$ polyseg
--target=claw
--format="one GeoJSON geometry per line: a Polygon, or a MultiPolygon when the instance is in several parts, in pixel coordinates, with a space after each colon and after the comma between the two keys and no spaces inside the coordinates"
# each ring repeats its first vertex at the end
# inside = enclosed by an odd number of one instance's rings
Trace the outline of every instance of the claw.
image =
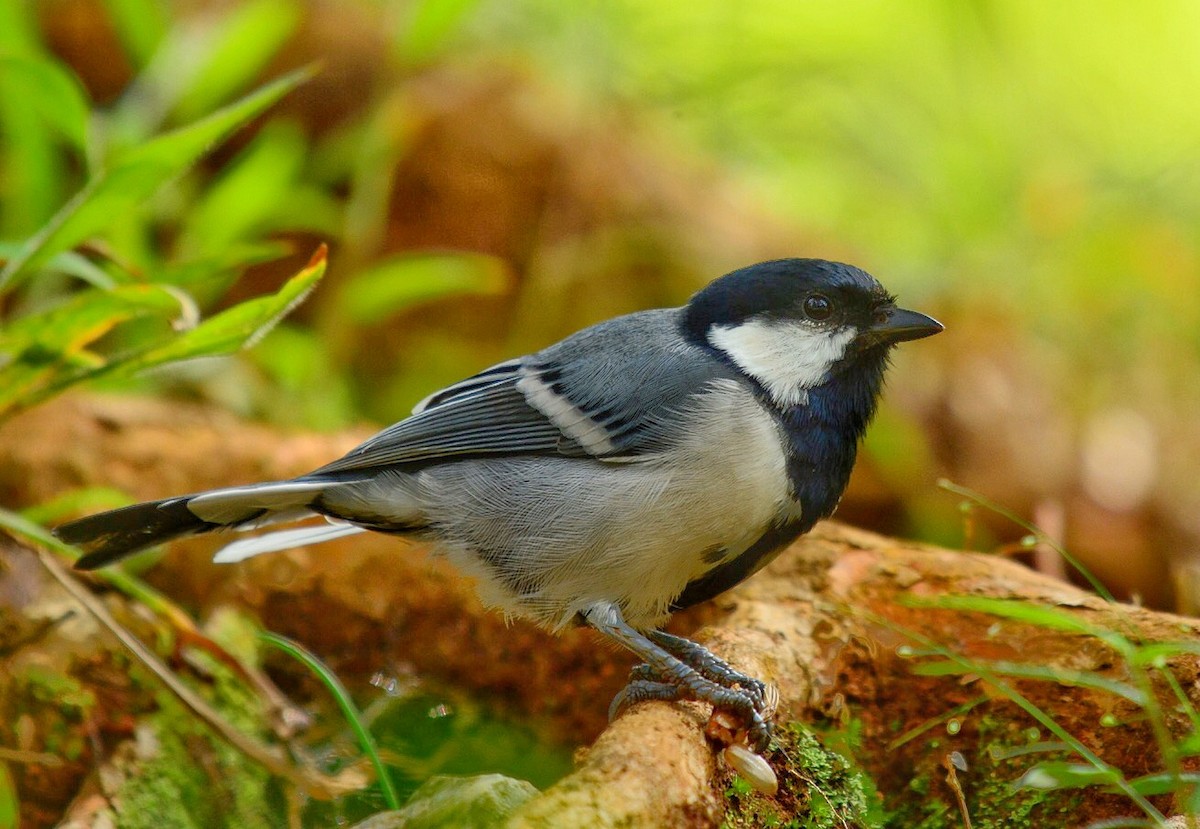
{"type": "MultiPolygon", "coordinates": [[[[615,695],[609,707],[609,722],[613,721],[625,708],[638,702],[650,700],[671,701],[679,699],[684,691],[680,686],[658,680],[652,670],[640,671],[635,668],[627,685],[615,695]]],[[[648,668],[649,666],[642,665],[637,668],[648,668]]]]}
{"type": "Polygon", "coordinates": [[[608,721],[610,724],[615,721],[620,714],[627,706],[632,704],[628,697],[628,685],[620,690],[613,698],[608,709],[608,721]]]}
{"type": "Polygon", "coordinates": [[[752,723],[747,733],[747,737],[748,743],[755,753],[760,754],[764,753],[769,746],[771,738],[772,730],[770,722],[759,718],[757,721],[752,723]]]}
{"type": "Polygon", "coordinates": [[[758,697],[741,688],[727,688],[699,675],[693,675],[692,681],[679,683],[663,680],[649,665],[638,665],[631,671],[629,683],[611,700],[608,713],[610,723],[628,707],[638,702],[650,700],[669,701],[681,699],[693,699],[711,704],[715,707],[709,724],[718,723],[721,731],[710,733],[709,737],[726,746],[747,739],[756,751],[762,752],[769,743],[771,734],[770,717],[774,710],[773,705],[767,706],[768,693],[758,697]]]}
{"type": "Polygon", "coordinates": [[[777,699],[763,682],[739,672],[698,644],[657,630],[641,633],[625,623],[618,605],[608,602],[598,602],[581,613],[584,622],[632,651],[646,662],[632,669],[629,683],[614,699],[610,706],[610,719],[635,702],[646,700],[668,700],[689,699],[711,704],[714,711],[729,711],[742,726],[736,730],[760,753],[769,745],[771,733],[770,722],[777,699]]]}
{"type": "MultiPolygon", "coordinates": [[[[760,680],[740,672],[702,646],[690,640],[660,631],[651,631],[649,638],[702,676],[718,685],[731,690],[740,690],[751,700],[754,710],[768,720],[773,713],[774,705],[768,698],[768,686],[760,680]]],[[[774,699],[776,704],[778,699],[776,692],[774,699]]]]}

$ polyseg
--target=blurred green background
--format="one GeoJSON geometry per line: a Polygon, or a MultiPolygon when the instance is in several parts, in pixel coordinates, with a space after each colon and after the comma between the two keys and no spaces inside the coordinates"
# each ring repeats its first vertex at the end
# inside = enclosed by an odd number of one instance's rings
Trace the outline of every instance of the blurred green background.
{"type": "Polygon", "coordinates": [[[1192,608],[1192,567],[1200,536],[1200,279],[1196,264],[1200,205],[1200,6],[1187,2],[840,2],[559,3],[552,0],[179,0],[11,0],[0,5],[0,375],[0,413],[15,413],[77,383],[210,400],[254,418],[319,429],[397,420],[428,391],[613,314],[681,301],[712,277],[755,260],[792,255],[845,259],[873,272],[906,303],[943,319],[946,335],[902,349],[841,517],[885,531],[987,549],[1021,538],[1021,530],[989,515],[964,516],[938,477],[972,487],[1057,535],[1118,592],[1163,607],[1192,608]],[[320,241],[330,244],[329,273],[285,322],[264,333],[310,287],[297,273],[320,241]],[[168,345],[199,324],[256,302],[172,350],[168,345]],[[304,66],[312,76],[262,85],[304,66]],[[205,355],[146,373],[134,369],[205,355]]]}

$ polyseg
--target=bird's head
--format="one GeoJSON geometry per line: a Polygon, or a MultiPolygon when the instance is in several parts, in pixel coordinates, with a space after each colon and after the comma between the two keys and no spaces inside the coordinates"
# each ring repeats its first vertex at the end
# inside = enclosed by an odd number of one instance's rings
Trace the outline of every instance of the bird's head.
{"type": "Polygon", "coordinates": [[[689,338],[723,353],[731,362],[761,385],[777,405],[787,407],[802,403],[812,389],[845,372],[860,369],[881,374],[891,347],[902,341],[921,338],[940,332],[944,326],[926,315],[897,307],[894,298],[870,274],[850,265],[816,259],[783,259],[752,265],[719,278],[693,296],[685,308],[684,322],[689,338]]]}

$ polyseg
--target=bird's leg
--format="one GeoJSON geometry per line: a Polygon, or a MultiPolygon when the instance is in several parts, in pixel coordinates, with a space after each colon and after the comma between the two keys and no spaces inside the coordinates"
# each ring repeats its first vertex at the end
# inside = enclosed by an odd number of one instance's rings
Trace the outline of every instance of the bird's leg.
{"type": "Polygon", "coordinates": [[[765,750],[770,738],[770,726],[759,712],[754,694],[742,688],[727,687],[702,673],[659,644],[627,625],[615,603],[595,603],[581,614],[587,624],[630,650],[646,663],[635,669],[629,685],[614,701],[618,709],[626,703],[648,699],[690,699],[711,704],[714,708],[727,709],[747,723],[749,742],[758,751],[765,750]]]}

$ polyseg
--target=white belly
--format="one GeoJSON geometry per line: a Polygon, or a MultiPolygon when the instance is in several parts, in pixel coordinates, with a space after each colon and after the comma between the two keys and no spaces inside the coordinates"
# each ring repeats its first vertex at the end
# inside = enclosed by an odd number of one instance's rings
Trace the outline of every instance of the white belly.
{"type": "Polygon", "coordinates": [[[553,457],[467,460],[433,467],[416,474],[415,489],[440,548],[458,567],[478,580],[482,599],[512,615],[529,617],[552,628],[568,624],[579,611],[599,600],[618,602],[630,624],[643,629],[663,623],[669,604],[689,582],[715,566],[714,553],[724,549],[726,560],[752,545],[786,507],[789,489],[779,427],[744,388],[727,381],[710,392],[705,423],[695,423],[681,433],[689,436],[671,452],[669,465],[663,455],[630,463],[553,457]]]}

